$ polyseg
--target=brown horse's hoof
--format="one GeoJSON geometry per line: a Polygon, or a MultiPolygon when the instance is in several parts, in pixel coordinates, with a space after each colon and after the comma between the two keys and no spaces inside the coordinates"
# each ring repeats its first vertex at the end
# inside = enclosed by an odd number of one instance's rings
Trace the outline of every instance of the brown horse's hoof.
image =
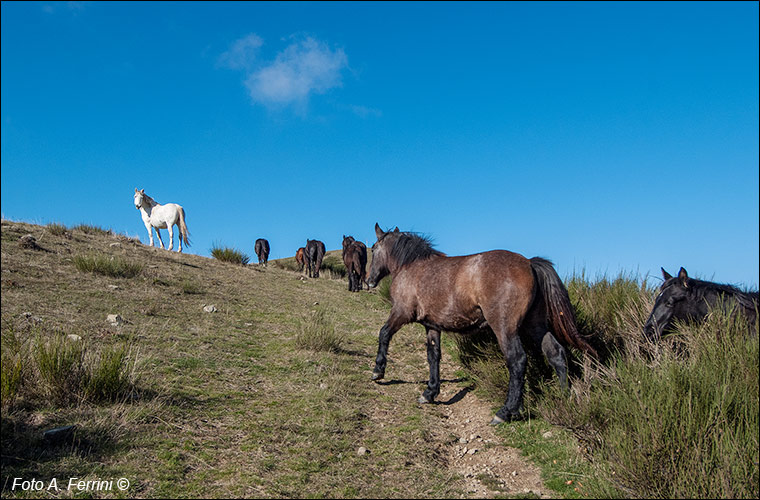
{"type": "Polygon", "coordinates": [[[372,375],[372,380],[375,381],[379,380],[384,378],[384,373],[377,372],[373,372],[372,375]]]}

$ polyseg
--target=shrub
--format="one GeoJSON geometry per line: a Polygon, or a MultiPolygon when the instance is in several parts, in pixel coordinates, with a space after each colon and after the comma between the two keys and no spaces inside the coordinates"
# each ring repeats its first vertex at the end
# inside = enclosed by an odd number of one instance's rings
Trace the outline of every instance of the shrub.
{"type": "Polygon", "coordinates": [[[321,274],[325,271],[329,272],[332,279],[341,279],[346,277],[348,273],[346,268],[344,264],[340,259],[340,258],[333,255],[329,255],[324,257],[320,270],[321,274]]]}
{"type": "Polygon", "coordinates": [[[139,274],[144,267],[140,264],[130,262],[120,257],[102,254],[99,255],[75,256],[73,261],[75,266],[81,271],[86,272],[90,272],[107,276],[121,278],[131,278],[139,274]]]}
{"type": "Polygon", "coordinates": [[[72,228],[76,230],[80,231],[86,234],[112,235],[113,233],[111,229],[103,229],[100,227],[88,224],[80,224],[72,228]]]}
{"type": "Polygon", "coordinates": [[[343,337],[338,334],[333,323],[327,319],[324,310],[319,309],[303,320],[295,339],[296,344],[299,348],[316,351],[339,352],[343,343],[343,337]]]}
{"type": "Polygon", "coordinates": [[[53,235],[58,236],[62,236],[66,235],[68,230],[66,226],[62,224],[56,223],[49,223],[47,226],[48,231],[53,235]]]}
{"type": "Polygon", "coordinates": [[[215,244],[211,251],[211,255],[218,260],[236,264],[247,265],[250,259],[249,256],[237,250],[226,247],[223,248],[215,244]]]}

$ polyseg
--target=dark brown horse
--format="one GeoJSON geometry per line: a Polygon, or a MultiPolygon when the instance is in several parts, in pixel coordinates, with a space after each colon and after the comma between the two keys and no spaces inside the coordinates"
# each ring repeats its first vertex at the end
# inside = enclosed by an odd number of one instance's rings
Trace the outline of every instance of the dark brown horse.
{"type": "Polygon", "coordinates": [[[318,278],[323,258],[326,252],[324,243],[318,240],[307,240],[307,244],[305,248],[304,254],[308,277],[318,278]]]}
{"type": "Polygon", "coordinates": [[[259,265],[267,266],[268,258],[270,252],[270,248],[268,240],[261,238],[256,240],[254,249],[259,261],[259,265]]]}
{"type": "Polygon", "coordinates": [[[565,346],[573,346],[596,356],[596,352],[578,333],[567,291],[549,260],[536,257],[529,259],[509,251],[497,250],[466,256],[449,257],[433,248],[427,239],[412,233],[395,231],[383,232],[376,223],[375,229],[378,240],[372,247],[373,255],[368,284],[372,288],[387,274],[393,276],[390,291],[392,305],[390,316],[380,331],[378,351],[372,379],[379,380],[384,377],[389,343],[392,337],[405,323],[416,322],[422,324],[427,330],[427,353],[430,375],[427,387],[419,399],[419,403],[432,403],[440,390],[439,364],[441,355],[440,334],[442,330],[466,334],[489,328],[494,332],[506,361],[510,376],[508,395],[505,403],[492,420],[492,424],[521,418],[521,414],[527,357],[523,342],[534,356],[543,353],[556,372],[563,387],[567,387],[567,362],[565,346]]]}
{"type": "Polygon", "coordinates": [[[299,268],[299,272],[302,272],[304,268],[305,260],[305,259],[304,255],[305,249],[304,247],[300,247],[297,251],[295,257],[296,263],[298,264],[299,268]]]}
{"type": "Polygon", "coordinates": [[[344,234],[343,239],[343,250],[342,255],[344,263],[349,275],[349,291],[361,291],[366,280],[367,249],[365,244],[356,240],[351,236],[346,237],[344,234]]]}

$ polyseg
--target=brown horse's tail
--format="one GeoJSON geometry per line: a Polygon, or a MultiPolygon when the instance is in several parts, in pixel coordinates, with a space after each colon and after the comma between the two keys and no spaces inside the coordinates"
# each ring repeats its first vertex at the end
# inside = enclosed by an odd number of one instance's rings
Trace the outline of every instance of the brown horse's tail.
{"type": "Polygon", "coordinates": [[[551,262],[543,258],[536,257],[529,259],[547,308],[548,316],[553,332],[563,344],[572,346],[582,350],[597,358],[599,357],[597,351],[586,342],[578,332],[572,308],[567,290],[555,270],[551,262]]]}
{"type": "Polygon", "coordinates": [[[179,220],[180,238],[183,238],[185,245],[189,247],[190,246],[189,237],[189,232],[185,222],[185,213],[184,208],[180,206],[178,211],[179,213],[179,220]]]}

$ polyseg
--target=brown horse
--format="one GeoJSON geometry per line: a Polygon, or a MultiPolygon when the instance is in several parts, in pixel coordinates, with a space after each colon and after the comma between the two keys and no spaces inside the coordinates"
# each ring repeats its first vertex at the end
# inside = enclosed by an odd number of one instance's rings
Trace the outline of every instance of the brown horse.
{"type": "Polygon", "coordinates": [[[298,264],[299,268],[299,272],[302,272],[304,268],[305,260],[304,254],[305,250],[305,248],[304,247],[300,247],[297,251],[296,255],[295,256],[296,263],[298,264]]]}
{"type": "Polygon", "coordinates": [[[361,291],[366,280],[367,249],[365,244],[356,240],[351,236],[346,237],[344,234],[343,239],[343,250],[342,255],[344,263],[349,275],[349,291],[361,291]]]}
{"type": "Polygon", "coordinates": [[[422,324],[427,330],[427,355],[430,372],[427,388],[419,399],[419,403],[432,403],[440,390],[439,364],[441,355],[440,334],[442,330],[466,334],[489,328],[494,332],[506,361],[510,376],[508,395],[505,403],[492,420],[492,424],[521,418],[525,371],[527,359],[523,341],[534,356],[543,353],[558,375],[562,387],[567,387],[567,359],[564,345],[577,347],[597,357],[596,352],[578,333],[567,291],[550,262],[538,257],[530,259],[509,251],[497,250],[466,256],[449,257],[433,248],[429,240],[416,234],[394,231],[385,232],[376,224],[375,229],[378,240],[372,247],[373,255],[368,284],[372,288],[388,273],[393,278],[390,290],[392,306],[389,318],[379,332],[379,345],[372,380],[384,378],[389,343],[392,337],[405,323],[416,322],[422,324]]]}

